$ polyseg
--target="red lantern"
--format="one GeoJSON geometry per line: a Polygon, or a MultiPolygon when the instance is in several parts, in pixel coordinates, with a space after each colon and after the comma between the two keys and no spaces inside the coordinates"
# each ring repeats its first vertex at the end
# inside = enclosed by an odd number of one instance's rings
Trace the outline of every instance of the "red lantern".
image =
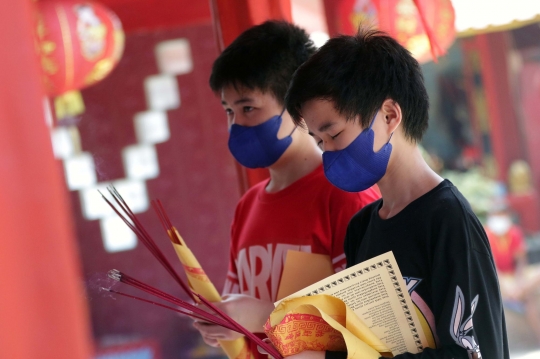
{"type": "Polygon", "coordinates": [[[336,3],[332,0],[326,0],[326,11],[334,14],[333,19],[329,17],[329,27],[333,27],[334,33],[354,34],[360,24],[370,24],[387,33],[393,37],[411,52],[419,62],[425,62],[432,58],[443,55],[453,42],[456,34],[454,23],[455,13],[450,0],[342,0],[337,3],[337,9],[332,10],[331,7],[335,7],[336,3]]]}
{"type": "Polygon", "coordinates": [[[67,91],[80,89],[98,82],[110,73],[119,60],[124,49],[124,35],[120,22],[114,13],[101,5],[93,2],[62,0],[58,1],[43,1],[37,3],[36,22],[36,33],[38,52],[39,52],[44,83],[47,94],[53,96],[59,95],[67,91]]]}

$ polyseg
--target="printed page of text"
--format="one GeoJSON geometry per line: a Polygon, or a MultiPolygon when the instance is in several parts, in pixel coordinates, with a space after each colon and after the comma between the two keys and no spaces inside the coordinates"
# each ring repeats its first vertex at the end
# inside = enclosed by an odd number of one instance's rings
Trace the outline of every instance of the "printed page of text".
{"type": "Polygon", "coordinates": [[[428,345],[415,309],[392,251],[381,255],[346,269],[299,291],[283,299],[322,294],[332,295],[344,301],[386,346],[396,355],[406,352],[419,353],[428,345]]]}

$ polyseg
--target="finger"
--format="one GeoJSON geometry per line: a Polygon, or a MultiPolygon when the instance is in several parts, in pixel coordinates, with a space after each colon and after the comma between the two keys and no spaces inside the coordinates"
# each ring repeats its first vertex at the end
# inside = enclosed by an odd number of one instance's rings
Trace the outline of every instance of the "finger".
{"type": "Polygon", "coordinates": [[[257,349],[260,354],[264,354],[268,355],[268,352],[267,352],[259,346],[257,346],[257,349]]]}
{"type": "Polygon", "coordinates": [[[217,339],[205,337],[206,336],[202,336],[204,342],[208,345],[214,347],[219,347],[220,345],[219,341],[217,339]]]}
{"type": "MultiPolygon", "coordinates": [[[[269,355],[264,349],[259,346],[257,346],[257,349],[259,353],[269,355]]],[[[267,344],[272,344],[269,338],[264,338],[263,341],[267,344]]]]}

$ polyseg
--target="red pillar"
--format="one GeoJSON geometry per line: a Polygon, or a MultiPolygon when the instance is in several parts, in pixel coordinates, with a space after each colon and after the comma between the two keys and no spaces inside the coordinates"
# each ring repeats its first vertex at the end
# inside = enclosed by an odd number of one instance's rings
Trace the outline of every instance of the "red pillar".
{"type": "MultiPolygon", "coordinates": [[[[218,46],[221,51],[231,43],[236,37],[249,28],[271,19],[292,21],[291,7],[290,0],[210,0],[211,4],[212,13],[218,46]]],[[[244,193],[248,188],[261,181],[269,177],[269,173],[267,169],[248,169],[242,166],[237,163],[238,174],[241,193],[244,193]]]]}
{"type": "MultiPolygon", "coordinates": [[[[509,79],[509,72],[507,60],[508,50],[508,41],[506,33],[491,33],[470,38],[462,42],[464,54],[464,70],[467,79],[466,83],[471,101],[471,121],[475,132],[477,145],[481,146],[483,134],[489,133],[492,152],[498,167],[497,178],[504,183],[508,185],[508,170],[513,161],[521,159],[528,160],[535,177],[535,169],[540,168],[535,165],[537,158],[534,151],[526,147],[536,135],[534,130],[537,126],[530,126],[530,118],[536,118],[538,90],[534,84],[535,72],[529,67],[524,68],[522,75],[522,89],[519,103],[515,103],[511,93],[517,89],[512,89],[509,79]],[[478,103],[479,95],[479,86],[485,95],[487,114],[483,115],[483,105],[478,103]],[[524,116],[524,123],[520,123],[515,105],[521,105],[524,116]]],[[[537,180],[532,190],[528,193],[509,193],[507,200],[520,219],[520,224],[526,233],[534,233],[540,231],[540,207],[538,201],[539,182],[537,180]]]]}
{"type": "Polygon", "coordinates": [[[476,43],[480,53],[480,61],[483,81],[487,104],[493,150],[493,154],[498,165],[498,179],[507,184],[508,169],[513,161],[526,158],[521,138],[518,119],[514,107],[514,103],[509,78],[507,58],[508,50],[507,38],[505,32],[496,32],[477,36],[476,43]]]}
{"type": "Polygon", "coordinates": [[[37,58],[33,38],[33,14],[30,1],[0,1],[0,45],[2,52],[0,59],[0,159],[0,236],[2,243],[0,253],[0,357],[23,359],[47,358],[64,359],[87,359],[91,357],[91,347],[85,297],[81,282],[79,263],[68,210],[67,196],[57,164],[54,160],[43,108],[44,96],[39,82],[37,58]]]}

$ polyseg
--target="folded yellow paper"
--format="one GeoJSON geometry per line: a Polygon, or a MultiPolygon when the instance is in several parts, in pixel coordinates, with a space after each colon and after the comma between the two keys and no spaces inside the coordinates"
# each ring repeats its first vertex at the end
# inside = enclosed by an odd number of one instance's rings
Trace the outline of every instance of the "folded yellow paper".
{"type": "MultiPolygon", "coordinates": [[[[187,276],[189,284],[193,291],[201,295],[209,301],[214,302],[221,301],[221,297],[215,287],[211,282],[194,255],[187,246],[175,227],[167,231],[175,250],[183,266],[187,276]]],[[[220,344],[229,359],[255,359],[245,338],[240,338],[233,341],[220,341],[220,344]]]]}
{"type": "Polygon", "coordinates": [[[370,330],[344,302],[337,298],[327,295],[316,295],[290,299],[282,301],[271,314],[265,326],[265,332],[275,346],[284,357],[299,353],[305,350],[311,350],[320,351],[327,350],[348,352],[348,358],[377,359],[383,355],[388,355],[389,350],[370,330]]]}

